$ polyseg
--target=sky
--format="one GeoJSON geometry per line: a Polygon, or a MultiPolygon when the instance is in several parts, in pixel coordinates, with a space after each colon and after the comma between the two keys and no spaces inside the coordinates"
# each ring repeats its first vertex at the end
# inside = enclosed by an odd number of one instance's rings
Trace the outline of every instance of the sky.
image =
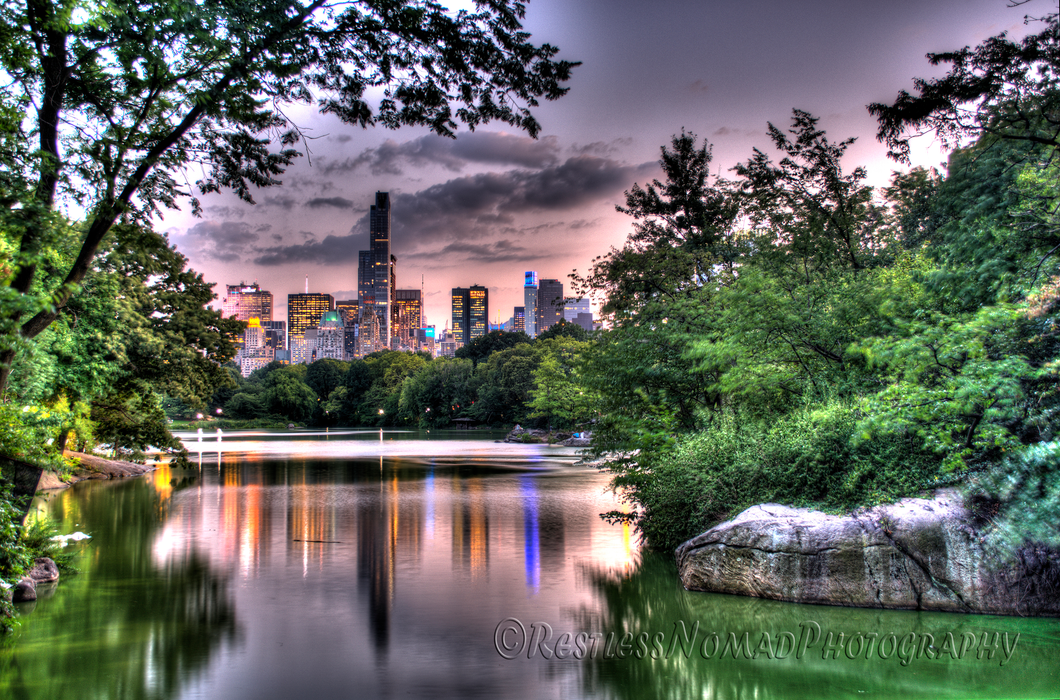
{"type": "MultiPolygon", "coordinates": [[[[1035,0],[1013,9],[1007,0],[743,0],[739,2],[709,0],[529,0],[524,25],[535,41],[560,47],[559,58],[583,63],[574,70],[568,95],[533,110],[542,127],[538,140],[503,124],[490,124],[449,140],[418,128],[357,128],[302,107],[289,113],[312,138],[304,146],[305,153],[282,177],[282,185],[254,191],[255,205],[244,204],[227,192],[202,198],[204,213],[196,219],[187,207],[167,214],[159,227],[215,289],[217,309],[226,284],[255,281],[275,295],[275,320],[286,320],[286,294],[309,290],[355,300],[358,251],[368,249],[368,211],[377,191],[390,192],[398,289],[424,288],[426,324],[451,325],[450,289],[478,284],[489,287],[490,321],[507,320],[522,302],[523,271],[562,280],[569,295],[569,273],[586,273],[593,258],[622,245],[631,229],[631,218],[615,211],[629,188],[660,177],[659,150],[684,129],[708,140],[713,150],[712,172],[731,177],[730,168],[748,159],[756,147],[775,157],[766,135],[767,123],[787,129],[794,108],[815,114],[831,140],[857,139],[847,152],[846,169],[866,165],[870,184],[885,185],[898,164],[886,159],[886,149],[875,140],[876,124],[864,106],[893,100],[900,89],[912,90],[912,78],[942,75],[945,69],[930,66],[924,54],[972,46],[1005,30],[1015,37],[1028,33],[1022,18],[1055,10],[1054,0],[1035,0]]],[[[940,166],[946,155],[928,138],[914,146],[913,165],[940,166]]]]}

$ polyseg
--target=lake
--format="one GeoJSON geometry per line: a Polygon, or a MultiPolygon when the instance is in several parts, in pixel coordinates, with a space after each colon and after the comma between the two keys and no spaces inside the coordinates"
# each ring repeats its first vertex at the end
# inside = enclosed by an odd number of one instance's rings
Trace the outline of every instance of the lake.
{"type": "Polygon", "coordinates": [[[269,431],[183,436],[195,462],[192,469],[163,468],[137,479],[79,483],[38,503],[66,532],[86,531],[78,573],[23,609],[22,625],[0,654],[0,697],[9,698],[541,698],[1050,698],[1060,696],[1060,620],[812,607],[682,590],[671,556],[642,553],[630,528],[604,522],[598,514],[623,507],[607,489],[608,475],[578,464],[577,449],[493,442],[502,435],[479,432],[343,431],[269,431]]]}

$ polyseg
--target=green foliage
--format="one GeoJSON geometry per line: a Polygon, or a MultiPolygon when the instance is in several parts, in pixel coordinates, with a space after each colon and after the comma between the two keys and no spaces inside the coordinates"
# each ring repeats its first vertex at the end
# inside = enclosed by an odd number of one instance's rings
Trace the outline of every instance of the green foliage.
{"type": "Polygon", "coordinates": [[[576,365],[582,353],[586,351],[588,343],[578,341],[569,336],[560,335],[542,342],[546,351],[533,373],[534,389],[529,392],[530,401],[528,405],[532,410],[529,417],[546,417],[549,429],[558,428],[573,429],[589,420],[593,415],[596,403],[594,395],[579,381],[576,365]]]}
{"type": "Polygon", "coordinates": [[[764,420],[729,413],[715,421],[710,430],[681,438],[668,448],[644,453],[618,471],[614,484],[636,508],[636,520],[649,547],[668,549],[755,504],[770,502],[840,511],[890,501],[948,483],[936,456],[921,448],[915,435],[899,433],[882,434],[872,441],[855,441],[859,417],[857,410],[839,402],[797,409],[779,418],[764,420]]]}
{"type": "Polygon", "coordinates": [[[0,579],[10,582],[17,579],[32,563],[31,553],[21,541],[21,526],[20,522],[22,514],[11,502],[10,486],[0,485],[0,579]]]}
{"type": "Polygon", "coordinates": [[[70,465],[54,447],[53,443],[61,428],[72,420],[69,414],[34,405],[19,406],[9,402],[0,402],[0,454],[62,473],[69,471],[70,465]]]}
{"type": "Polygon", "coordinates": [[[1035,444],[1008,454],[1005,459],[970,480],[964,489],[966,495],[977,507],[980,516],[986,516],[989,522],[988,541],[1002,552],[1010,553],[1023,545],[1045,545],[1054,549],[1060,548],[1060,529],[1056,515],[1060,510],[1060,444],[1055,441],[1035,444]]]}
{"type": "Polygon", "coordinates": [[[27,549],[29,562],[37,558],[46,557],[54,561],[61,575],[69,575],[79,573],[74,564],[78,552],[78,547],[64,546],[51,539],[60,534],[57,523],[47,516],[37,511],[27,516],[21,535],[21,545],[27,549]]]}
{"type": "Polygon", "coordinates": [[[944,457],[948,471],[961,471],[968,465],[999,457],[1001,452],[1016,449],[1020,443],[1020,422],[1034,419],[1033,408],[1043,398],[1028,389],[1034,381],[1044,379],[1048,371],[1033,365],[1019,350],[1019,326],[1027,325],[1024,316],[1009,304],[987,307],[967,318],[930,315],[902,323],[903,335],[868,339],[857,348],[888,382],[883,390],[864,399],[867,417],[862,424],[864,438],[895,429],[911,429],[920,436],[925,447],[944,457]]]}
{"type": "Polygon", "coordinates": [[[316,394],[302,379],[303,372],[296,366],[278,368],[267,375],[263,382],[264,390],[260,399],[270,414],[285,416],[296,422],[302,422],[308,420],[316,409],[318,398],[316,394]]]}
{"type": "Polygon", "coordinates": [[[874,103],[867,108],[879,121],[879,140],[886,143],[897,160],[908,162],[910,134],[933,133],[945,144],[958,144],[969,137],[987,142],[1003,140],[1035,142],[1057,149],[1060,145],[1055,119],[1060,105],[1060,35],[1057,22],[1058,16],[1054,11],[1039,20],[1047,26],[1039,34],[1031,34],[1018,42],[1009,40],[1004,33],[988,39],[975,48],[967,47],[956,51],[927,54],[932,65],[951,65],[949,72],[941,78],[915,80],[916,96],[902,90],[893,105],[874,103]]]}
{"type": "Polygon", "coordinates": [[[460,417],[473,406],[474,398],[474,365],[470,359],[456,358],[436,358],[407,379],[402,386],[399,403],[400,415],[404,419],[426,428],[445,427],[454,418],[460,417]]]}
{"type": "Polygon", "coordinates": [[[521,331],[511,332],[496,330],[475,338],[456,350],[455,357],[460,358],[471,359],[476,366],[482,361],[487,359],[496,352],[513,347],[518,344],[529,343],[531,340],[527,334],[521,331]]]}
{"type": "MultiPolygon", "coordinates": [[[[946,177],[923,170],[895,174],[882,202],[864,182],[865,169],[840,167],[853,140],[831,142],[817,126],[817,118],[796,109],[787,133],[769,124],[768,137],[783,156],[777,163],[760,151],[735,168],[738,182],[706,182],[709,148],[683,132],[662,155],[666,180],[625,194],[633,229],[624,247],[598,259],[584,285],[604,298],[611,323],[579,365],[580,382],[598,397],[592,454],[608,459],[614,483],[637,507],[635,515],[606,514],[611,520],[636,520],[649,544],[667,548],[756,502],[770,501],[840,510],[914,494],[922,489],[994,470],[1019,493],[1035,482],[1015,458],[1033,444],[1055,440],[1060,416],[1060,332],[1060,262],[1060,177],[1055,130],[1045,129],[1056,103],[1056,15],[1048,16],[1049,31],[1016,44],[999,37],[939,60],[955,64],[951,75],[934,83],[918,82],[922,97],[876,112],[900,153],[907,126],[948,124],[946,136],[976,134],[979,141],[952,155],[946,177]]],[[[1040,522],[1060,517],[1048,487],[1042,492],[1040,522]]],[[[542,362],[538,373],[556,375],[554,363],[542,362]]]]}
{"type": "Polygon", "coordinates": [[[578,341],[585,341],[589,340],[590,334],[583,328],[576,324],[568,322],[561,318],[559,322],[554,324],[538,335],[535,340],[538,341],[543,341],[559,337],[568,337],[578,341]]]}

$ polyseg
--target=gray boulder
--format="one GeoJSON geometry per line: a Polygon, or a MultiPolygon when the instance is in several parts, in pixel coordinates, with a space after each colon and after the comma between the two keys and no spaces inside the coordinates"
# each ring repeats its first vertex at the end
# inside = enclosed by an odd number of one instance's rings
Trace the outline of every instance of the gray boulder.
{"type": "Polygon", "coordinates": [[[25,577],[16,584],[12,590],[12,603],[18,603],[36,601],[37,597],[35,582],[31,578],[25,577]]]}
{"type": "Polygon", "coordinates": [[[27,572],[27,576],[32,579],[36,584],[45,583],[52,583],[58,581],[59,577],[59,571],[57,566],[54,561],[46,557],[34,559],[34,566],[27,572]]]}
{"type": "Polygon", "coordinates": [[[679,546],[676,555],[681,579],[686,589],[735,594],[795,602],[848,606],[1025,615],[1060,615],[1060,556],[1055,552],[1029,546],[1005,561],[986,549],[958,493],[941,490],[933,499],[908,499],[842,516],[772,504],[757,505],[679,546]]]}

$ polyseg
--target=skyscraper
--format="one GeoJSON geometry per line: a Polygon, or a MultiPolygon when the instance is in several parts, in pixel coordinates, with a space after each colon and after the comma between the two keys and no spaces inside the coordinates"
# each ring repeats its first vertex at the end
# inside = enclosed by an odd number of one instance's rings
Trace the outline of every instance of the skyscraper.
{"type": "Polygon", "coordinates": [[[250,285],[242,282],[237,285],[226,285],[226,295],[223,300],[222,310],[223,316],[235,318],[239,320],[248,321],[252,318],[256,318],[261,322],[273,320],[273,297],[271,292],[261,290],[257,282],[250,285]]]}
{"type": "Polygon", "coordinates": [[[452,288],[452,299],[453,336],[458,345],[462,345],[488,333],[488,289],[478,285],[474,285],[468,288],[452,288]]]}
{"type": "Polygon", "coordinates": [[[369,216],[370,250],[361,252],[359,256],[359,272],[358,289],[362,320],[365,313],[374,313],[378,319],[379,333],[380,339],[387,345],[390,337],[390,320],[395,260],[391,253],[391,214],[389,194],[385,192],[377,192],[375,204],[371,206],[369,216]],[[363,256],[366,251],[369,255],[367,259],[363,256]]]}
{"type": "Polygon", "coordinates": [[[524,274],[524,302],[525,332],[532,338],[536,337],[537,333],[536,319],[537,317],[538,293],[538,281],[536,271],[526,271],[524,274]]]}
{"type": "Polygon", "coordinates": [[[514,307],[511,330],[513,332],[526,331],[526,320],[525,307],[519,306],[514,307]]]}
{"type": "Polygon", "coordinates": [[[539,335],[553,325],[557,323],[562,319],[563,303],[563,283],[556,279],[542,279],[538,290],[536,322],[536,334],[539,335]]]}
{"type": "Polygon", "coordinates": [[[333,308],[334,300],[330,294],[314,293],[288,294],[288,340],[292,364],[304,363],[311,360],[313,348],[309,348],[306,343],[306,331],[318,327],[323,316],[333,308]]]}
{"type": "Polygon", "coordinates": [[[421,289],[397,289],[395,293],[392,321],[395,336],[398,342],[398,349],[414,350],[417,344],[416,337],[416,330],[422,327],[422,306],[421,289]]]}

